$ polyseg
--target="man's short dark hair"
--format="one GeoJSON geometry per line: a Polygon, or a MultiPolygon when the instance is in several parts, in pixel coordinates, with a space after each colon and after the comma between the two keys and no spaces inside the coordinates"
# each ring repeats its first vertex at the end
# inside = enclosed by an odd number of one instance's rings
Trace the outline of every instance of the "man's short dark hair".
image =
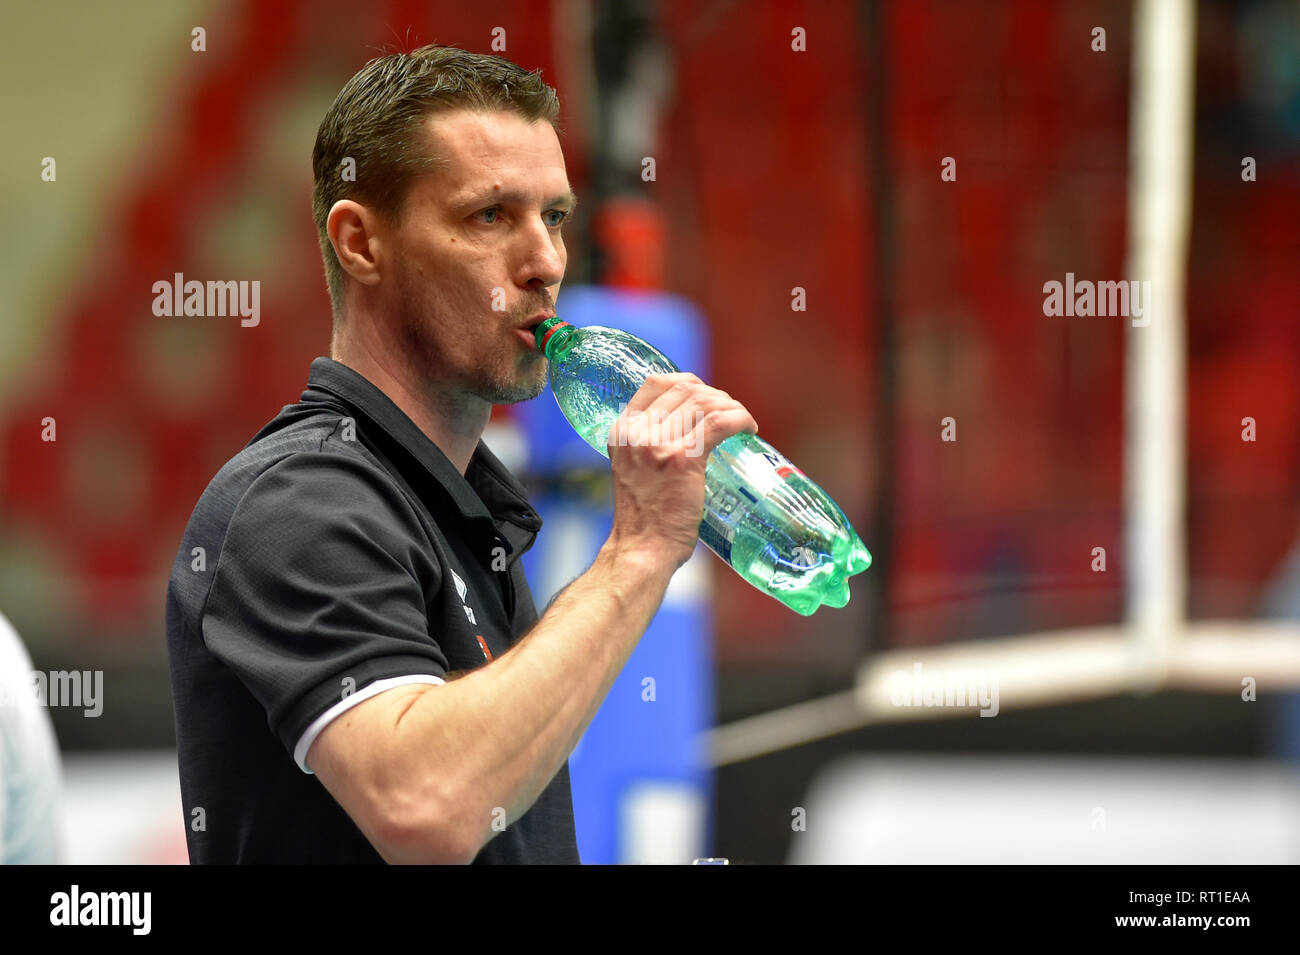
{"type": "Polygon", "coordinates": [[[332,206],[341,199],[351,199],[370,207],[391,223],[399,222],[408,186],[414,174],[436,166],[441,160],[429,152],[427,140],[415,135],[430,114],[462,109],[511,111],[530,121],[547,121],[558,131],[559,100],[555,90],[542,80],[540,71],[529,72],[499,56],[473,53],[449,46],[428,45],[406,53],[394,53],[371,60],[345,84],[321,122],[313,151],[313,209],[335,320],[343,315],[344,274],[328,237],[326,221],[332,206]]]}

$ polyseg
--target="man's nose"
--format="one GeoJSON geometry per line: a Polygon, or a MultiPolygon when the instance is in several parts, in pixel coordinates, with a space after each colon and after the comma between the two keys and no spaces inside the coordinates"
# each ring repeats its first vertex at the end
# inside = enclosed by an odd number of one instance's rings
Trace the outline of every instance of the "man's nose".
{"type": "Polygon", "coordinates": [[[545,287],[556,285],[563,279],[566,264],[563,244],[555,238],[555,233],[540,220],[527,230],[521,240],[523,244],[519,280],[520,285],[540,284],[545,287]]]}

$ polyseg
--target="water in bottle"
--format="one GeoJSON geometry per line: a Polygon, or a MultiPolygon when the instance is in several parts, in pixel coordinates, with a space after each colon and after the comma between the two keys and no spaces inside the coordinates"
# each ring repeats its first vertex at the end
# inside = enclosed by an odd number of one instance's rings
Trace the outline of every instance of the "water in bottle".
{"type": "MultiPolygon", "coordinates": [[[[849,600],[848,578],[870,567],[871,555],[836,502],[764,439],[743,431],[724,440],[712,452],[706,468],[705,508],[698,537],[747,581],[802,615],[810,615],[823,604],[842,608],[849,600]]],[[[622,330],[599,326],[575,327],[557,318],[546,319],[535,331],[537,346],[548,358],[550,383],[561,410],[581,438],[606,457],[611,426],[649,375],[679,372],[674,363],[648,343],[622,330]]]]}

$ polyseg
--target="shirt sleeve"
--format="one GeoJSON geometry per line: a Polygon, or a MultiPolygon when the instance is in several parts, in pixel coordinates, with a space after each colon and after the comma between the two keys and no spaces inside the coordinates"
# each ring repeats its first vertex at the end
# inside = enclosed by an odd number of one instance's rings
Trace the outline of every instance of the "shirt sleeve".
{"type": "Polygon", "coordinates": [[[358,456],[299,451],[274,465],[254,481],[232,514],[202,617],[203,638],[207,649],[232,670],[266,711],[270,728],[305,773],[305,750],[331,719],[382,690],[407,682],[443,683],[448,670],[447,659],[428,628],[427,600],[441,585],[441,569],[427,550],[427,538],[410,504],[387,476],[358,456]]]}

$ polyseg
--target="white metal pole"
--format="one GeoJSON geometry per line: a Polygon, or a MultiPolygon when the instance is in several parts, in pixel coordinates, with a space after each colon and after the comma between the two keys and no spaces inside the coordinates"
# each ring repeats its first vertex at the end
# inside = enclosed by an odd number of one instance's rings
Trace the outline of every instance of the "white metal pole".
{"type": "Polygon", "coordinates": [[[1195,15],[1193,0],[1136,0],[1134,11],[1127,278],[1137,280],[1143,314],[1138,317],[1131,297],[1126,339],[1125,508],[1127,583],[1127,619],[1152,679],[1160,680],[1169,649],[1184,629],[1186,596],[1185,283],[1190,218],[1194,81],[1195,15]]]}

